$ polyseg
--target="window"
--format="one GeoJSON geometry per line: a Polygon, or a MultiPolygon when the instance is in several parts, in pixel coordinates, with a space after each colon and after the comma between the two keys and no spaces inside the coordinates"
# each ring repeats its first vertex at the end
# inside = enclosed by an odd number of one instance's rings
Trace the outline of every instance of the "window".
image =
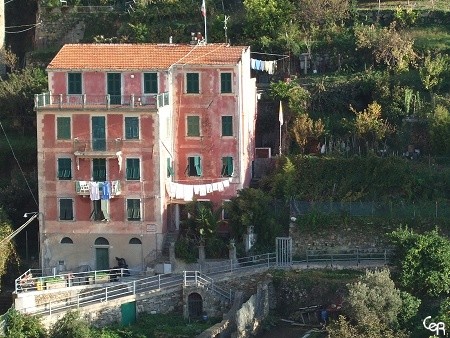
{"type": "Polygon", "coordinates": [[[186,93],[199,93],[199,73],[187,73],[186,76],[186,93]]]}
{"type": "Polygon", "coordinates": [[[139,139],[139,118],[137,117],[125,117],[125,139],[139,139]]]}
{"type": "Polygon", "coordinates": [[[132,221],[140,221],[141,219],[140,204],[140,200],[138,199],[127,199],[127,220],[132,221]]]}
{"type": "Polygon", "coordinates": [[[231,79],[232,79],[231,75],[233,75],[230,73],[221,73],[221,93],[232,93],[232,84],[231,79]]]}
{"type": "Polygon", "coordinates": [[[147,94],[157,94],[158,92],[158,80],[157,73],[144,73],[144,93],[147,94]]]}
{"type": "Polygon", "coordinates": [[[68,94],[82,94],[82,74],[80,73],[68,73],[68,94]]]}
{"type": "Polygon", "coordinates": [[[127,158],[126,163],[126,179],[129,180],[140,180],[140,159],[138,158],[127,158]]]}
{"type": "Polygon", "coordinates": [[[57,117],[57,139],[60,140],[64,140],[71,139],[71,122],[70,117],[57,117]]]}
{"type": "Polygon", "coordinates": [[[92,172],[93,181],[106,181],[106,159],[93,159],[93,174],[92,172]]]}
{"type": "Polygon", "coordinates": [[[172,176],[173,178],[174,174],[174,171],[171,160],[170,158],[167,158],[167,177],[171,177],[172,176]]]}
{"type": "Polygon", "coordinates": [[[233,136],[233,117],[231,116],[222,116],[222,136],[233,136]]]}
{"type": "Polygon", "coordinates": [[[224,200],[222,204],[222,220],[229,220],[230,218],[229,214],[229,210],[231,206],[231,201],[229,200],[224,200]]]}
{"type": "Polygon", "coordinates": [[[139,245],[142,244],[141,240],[137,238],[132,238],[129,240],[129,244],[135,244],[139,245]]]}
{"type": "Polygon", "coordinates": [[[58,161],[58,179],[61,180],[71,180],[72,176],[71,171],[71,159],[69,158],[59,158],[58,161]]]}
{"type": "Polygon", "coordinates": [[[202,174],[201,162],[201,158],[198,156],[194,156],[192,157],[188,157],[188,165],[186,169],[186,172],[188,176],[201,176],[202,174]]]}
{"type": "Polygon", "coordinates": [[[200,136],[200,117],[198,116],[188,116],[187,119],[187,136],[200,136]]]}
{"type": "Polygon", "coordinates": [[[62,244],[73,244],[73,240],[71,238],[67,237],[63,237],[60,242],[62,244]]]}
{"type": "Polygon", "coordinates": [[[73,200],[71,199],[61,198],[59,201],[59,219],[62,220],[73,220],[73,200]]]}
{"type": "Polygon", "coordinates": [[[231,157],[223,157],[222,160],[222,168],[221,175],[225,177],[231,177],[233,173],[233,158],[231,157]]]}

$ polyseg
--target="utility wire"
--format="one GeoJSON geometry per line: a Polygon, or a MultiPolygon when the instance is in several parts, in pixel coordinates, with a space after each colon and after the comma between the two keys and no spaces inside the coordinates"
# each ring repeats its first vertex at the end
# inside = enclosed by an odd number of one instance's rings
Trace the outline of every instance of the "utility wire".
{"type": "Polygon", "coordinates": [[[31,189],[27,179],[17,158],[15,154],[11,144],[5,131],[1,121],[0,122],[0,126],[4,134],[8,144],[10,148],[14,158],[20,170],[28,188],[33,199],[37,207],[38,207],[38,203],[31,189]]]}

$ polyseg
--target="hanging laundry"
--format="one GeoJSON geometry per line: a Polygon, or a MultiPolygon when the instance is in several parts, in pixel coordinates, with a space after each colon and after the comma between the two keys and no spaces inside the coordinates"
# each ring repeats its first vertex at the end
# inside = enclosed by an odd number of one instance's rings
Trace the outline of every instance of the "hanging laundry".
{"type": "Polygon", "coordinates": [[[206,184],[206,193],[212,193],[213,191],[213,189],[212,184],[206,184]]]}
{"type": "Polygon", "coordinates": [[[256,61],[258,60],[251,58],[251,69],[256,70],[256,61]]]}
{"type": "Polygon", "coordinates": [[[90,183],[90,199],[94,201],[95,200],[100,200],[100,198],[99,183],[94,181],[93,181],[91,182],[90,183]]]}
{"type": "Polygon", "coordinates": [[[228,180],[226,180],[222,182],[224,187],[224,188],[228,188],[230,185],[230,181],[228,180]]]}
{"type": "Polygon", "coordinates": [[[169,182],[169,189],[168,194],[169,192],[169,197],[174,198],[176,194],[176,186],[177,184],[173,182],[169,182]]]}
{"type": "Polygon", "coordinates": [[[101,199],[104,200],[109,200],[110,198],[111,191],[111,187],[110,182],[106,181],[107,182],[103,182],[102,189],[101,199]]]}
{"type": "Polygon", "coordinates": [[[207,192],[206,187],[206,185],[200,185],[200,190],[199,195],[202,196],[206,196],[207,192]]]}
{"type": "Polygon", "coordinates": [[[109,221],[109,204],[107,200],[106,199],[102,199],[101,202],[101,210],[104,216],[103,222],[104,221],[109,221]]]}
{"type": "Polygon", "coordinates": [[[175,198],[178,199],[183,199],[184,197],[184,190],[183,185],[179,184],[176,184],[176,189],[175,198]]]}
{"type": "Polygon", "coordinates": [[[261,60],[255,60],[255,70],[261,70],[261,60]]]}
{"type": "Polygon", "coordinates": [[[218,185],[218,191],[220,192],[224,191],[224,187],[223,182],[219,182],[217,183],[218,185]]]}
{"type": "Polygon", "coordinates": [[[218,191],[218,183],[212,183],[212,190],[214,191],[218,191]]]}
{"type": "Polygon", "coordinates": [[[183,185],[184,191],[184,201],[192,201],[193,199],[193,185],[183,185]]]}
{"type": "Polygon", "coordinates": [[[198,194],[196,195],[200,194],[200,185],[195,185],[193,186],[194,194],[198,194]]]}

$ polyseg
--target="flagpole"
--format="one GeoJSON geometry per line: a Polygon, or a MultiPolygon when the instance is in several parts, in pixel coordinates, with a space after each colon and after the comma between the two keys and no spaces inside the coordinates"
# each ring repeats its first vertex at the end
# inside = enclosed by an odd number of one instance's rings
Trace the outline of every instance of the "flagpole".
{"type": "Polygon", "coordinates": [[[201,11],[204,18],[204,42],[206,45],[207,41],[207,30],[206,13],[206,9],[205,0],[202,0],[201,11]]]}

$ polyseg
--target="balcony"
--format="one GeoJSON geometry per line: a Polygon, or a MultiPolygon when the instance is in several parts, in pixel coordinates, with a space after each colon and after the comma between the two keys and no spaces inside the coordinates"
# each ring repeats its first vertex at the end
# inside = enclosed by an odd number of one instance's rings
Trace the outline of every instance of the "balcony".
{"type": "Polygon", "coordinates": [[[82,110],[87,109],[104,109],[108,110],[122,108],[131,110],[146,109],[157,109],[169,105],[169,93],[165,92],[160,94],[141,94],[137,95],[133,94],[129,95],[108,95],[70,94],[53,94],[49,93],[36,94],[34,100],[35,106],[35,110],[39,110],[40,108],[65,109],[78,109],[82,110]]]}
{"type": "MultiPolygon", "coordinates": [[[[91,181],[75,181],[75,189],[77,194],[81,196],[88,196],[90,195],[90,191],[91,181]]],[[[110,198],[113,198],[121,194],[121,186],[120,181],[116,180],[117,181],[109,181],[111,186],[110,193],[110,198]]],[[[99,191],[101,192],[103,188],[103,186],[105,182],[98,182],[99,184],[99,191]]]]}
{"type": "Polygon", "coordinates": [[[113,140],[97,139],[85,139],[75,138],[73,141],[73,150],[75,157],[80,158],[120,158],[121,152],[123,145],[123,141],[120,137],[113,140]]]}

